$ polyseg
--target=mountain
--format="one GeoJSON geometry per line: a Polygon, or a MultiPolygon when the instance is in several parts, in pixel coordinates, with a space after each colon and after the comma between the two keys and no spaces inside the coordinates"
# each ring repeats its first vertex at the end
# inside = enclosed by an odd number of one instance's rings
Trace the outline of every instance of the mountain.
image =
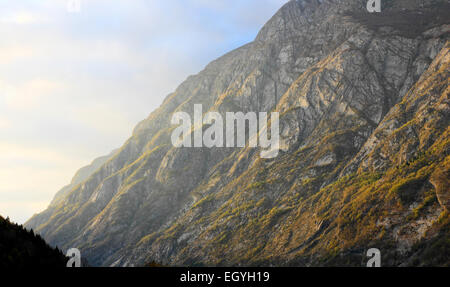
{"type": "Polygon", "coordinates": [[[71,183],[65,186],[60,190],[56,193],[52,201],[44,212],[40,213],[39,216],[34,216],[25,224],[28,226],[32,226],[36,227],[48,221],[53,214],[61,203],[63,203],[67,195],[76,187],[85,181],[96,171],[100,168],[114,155],[117,150],[114,150],[108,155],[97,158],[90,164],[86,166],[81,168],[77,171],[72,179],[71,183]]]}
{"type": "Polygon", "coordinates": [[[449,265],[449,127],[449,42],[450,20],[446,12],[450,7],[448,1],[385,1],[383,13],[368,14],[365,0],[299,0],[287,2],[264,26],[254,41],[229,53],[210,63],[198,74],[187,78],[149,117],[138,124],[129,140],[104,163],[81,182],[65,190],[46,211],[31,218],[25,225],[34,229],[52,244],[63,248],[78,247],[91,264],[107,266],[134,266],[156,261],[165,265],[214,266],[270,265],[284,266],[365,265],[367,248],[380,248],[384,266],[449,265]],[[280,112],[280,154],[272,159],[260,158],[259,148],[174,148],[171,142],[171,116],[181,110],[193,116],[194,104],[203,104],[203,112],[280,112]]]}
{"type": "Polygon", "coordinates": [[[33,267],[37,268],[48,267],[65,267],[68,260],[60,250],[51,248],[39,235],[35,235],[33,231],[26,230],[21,226],[11,223],[8,218],[6,219],[0,216],[0,268],[26,268],[33,267]]]}

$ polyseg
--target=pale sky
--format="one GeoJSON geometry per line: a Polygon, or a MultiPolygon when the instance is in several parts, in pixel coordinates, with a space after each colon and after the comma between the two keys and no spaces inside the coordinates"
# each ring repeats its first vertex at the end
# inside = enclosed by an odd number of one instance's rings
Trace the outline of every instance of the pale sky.
{"type": "Polygon", "coordinates": [[[229,51],[253,40],[260,28],[287,0],[81,0],[81,10],[77,13],[68,12],[67,0],[0,0],[0,215],[9,217],[16,222],[23,223],[35,213],[44,210],[58,190],[69,182],[79,168],[90,163],[93,159],[121,146],[130,135],[134,126],[160,105],[164,97],[178,86],[188,75],[197,73],[209,62],[229,51]]]}

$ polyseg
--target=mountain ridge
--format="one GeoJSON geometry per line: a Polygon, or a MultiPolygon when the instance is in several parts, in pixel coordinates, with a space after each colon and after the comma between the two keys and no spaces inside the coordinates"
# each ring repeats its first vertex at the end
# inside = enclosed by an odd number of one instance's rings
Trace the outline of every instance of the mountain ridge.
{"type": "MultiPolygon", "coordinates": [[[[429,69],[437,66],[435,58],[448,65],[448,24],[443,22],[413,38],[388,29],[368,27],[344,16],[345,11],[364,11],[365,1],[305,1],[289,1],[263,27],[254,41],[223,56],[207,65],[199,74],[191,76],[166,98],[161,106],[135,127],[131,139],[83,182],[73,187],[53,209],[32,218],[26,223],[54,245],[79,248],[92,265],[141,265],[155,260],[166,265],[331,265],[343,262],[338,257],[373,241],[383,232],[373,227],[373,238],[367,237],[367,228],[360,227],[360,241],[350,242],[349,223],[333,211],[351,214],[356,213],[346,205],[348,200],[381,218],[380,212],[365,201],[357,201],[359,192],[364,199],[374,197],[364,192],[365,188],[381,190],[400,214],[407,204],[420,206],[428,198],[415,220],[419,221],[428,215],[431,226],[415,224],[423,229],[436,229],[445,232],[438,238],[445,238],[448,214],[435,198],[447,198],[446,188],[432,198],[432,186],[442,185],[442,177],[434,176],[434,167],[426,170],[426,175],[416,180],[420,187],[411,202],[400,193],[407,187],[400,184],[399,191],[386,190],[380,182],[388,178],[394,183],[398,179],[385,174],[394,166],[405,165],[438,140],[443,146],[433,154],[445,175],[447,166],[442,156],[448,155],[448,94],[443,93],[441,113],[434,136],[427,138],[430,144],[422,145],[420,137],[408,145],[412,148],[398,152],[405,157],[394,164],[373,150],[382,149],[376,136],[386,125],[386,117],[403,117],[398,106],[416,84],[436,77],[429,69]],[[195,103],[202,103],[205,111],[280,111],[281,150],[277,160],[260,160],[257,149],[213,148],[173,148],[170,143],[170,116],[177,111],[192,113],[195,103]],[[377,164],[384,161],[384,169],[377,164]]],[[[413,243],[402,244],[395,228],[410,227],[409,221],[397,219],[387,230],[381,245],[394,241],[388,252],[392,256],[389,265],[414,264],[413,247],[426,237],[412,235],[406,238],[413,243]]],[[[350,265],[359,265],[362,259],[350,256],[350,265]]],[[[402,139],[390,148],[397,151],[404,144],[402,139]]],[[[388,137],[397,129],[384,129],[388,137]]],[[[373,226],[374,215],[366,216],[373,226]]],[[[418,129],[427,122],[422,120],[418,129]]]]}

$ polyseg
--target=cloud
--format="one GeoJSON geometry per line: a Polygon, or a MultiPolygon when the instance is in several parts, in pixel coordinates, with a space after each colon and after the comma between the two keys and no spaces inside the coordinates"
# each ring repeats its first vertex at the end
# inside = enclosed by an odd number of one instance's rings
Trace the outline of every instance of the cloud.
{"type": "Polygon", "coordinates": [[[33,55],[33,49],[30,47],[28,47],[20,45],[9,45],[9,46],[1,48],[0,59],[0,64],[4,65],[14,63],[14,61],[27,58],[31,58],[33,55]]]}
{"type": "Polygon", "coordinates": [[[41,201],[31,200],[25,200],[21,199],[16,201],[0,201],[0,215],[6,218],[8,216],[14,222],[21,224],[25,222],[33,215],[39,210],[44,210],[48,206],[49,202],[46,200],[41,201]]]}
{"type": "Polygon", "coordinates": [[[21,25],[32,24],[41,23],[49,20],[39,15],[26,11],[20,11],[13,14],[5,16],[1,18],[0,19],[0,23],[7,24],[14,24],[21,25]]]}
{"type": "Polygon", "coordinates": [[[63,84],[46,79],[41,79],[37,78],[39,79],[34,79],[16,87],[7,85],[7,84],[0,82],[0,90],[3,92],[4,102],[9,109],[13,109],[16,111],[36,109],[41,107],[42,103],[48,100],[52,95],[63,89],[63,84]]]}
{"type": "Polygon", "coordinates": [[[11,125],[10,121],[9,120],[5,118],[0,116],[0,132],[2,129],[6,129],[10,127],[11,125]]]}
{"type": "Polygon", "coordinates": [[[12,142],[0,142],[0,214],[3,216],[9,216],[15,221],[22,223],[24,222],[35,213],[45,208],[56,191],[68,183],[76,170],[75,165],[82,166],[88,163],[75,156],[43,147],[39,147],[22,145],[12,142]]]}
{"type": "Polygon", "coordinates": [[[6,167],[11,167],[10,163],[7,165],[3,164],[9,162],[20,161],[39,162],[43,164],[50,163],[57,165],[71,165],[74,160],[79,164],[83,162],[75,159],[67,154],[56,151],[52,149],[48,149],[44,147],[36,147],[31,144],[27,145],[22,145],[12,142],[0,141],[0,163],[6,167]]]}
{"type": "Polygon", "coordinates": [[[98,134],[111,134],[115,136],[120,135],[127,134],[130,132],[129,128],[133,123],[129,122],[129,119],[124,111],[118,107],[113,107],[109,105],[105,105],[100,103],[80,108],[74,111],[75,120],[86,125],[86,129],[90,128],[95,130],[98,134]]]}

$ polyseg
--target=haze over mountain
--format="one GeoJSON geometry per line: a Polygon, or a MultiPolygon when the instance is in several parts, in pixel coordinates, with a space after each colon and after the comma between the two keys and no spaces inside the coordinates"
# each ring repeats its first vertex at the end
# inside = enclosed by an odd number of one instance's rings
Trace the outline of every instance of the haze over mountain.
{"type": "Polygon", "coordinates": [[[25,225],[40,233],[47,241],[64,249],[77,247],[92,265],[115,266],[135,266],[154,261],[167,265],[299,265],[365,265],[365,251],[372,246],[382,251],[384,265],[448,265],[449,243],[449,133],[450,25],[448,1],[385,1],[383,13],[367,14],[365,0],[299,0],[287,2],[263,27],[254,41],[212,62],[199,74],[189,77],[146,119],[137,125],[131,138],[118,150],[86,167],[71,184],[60,191],[47,209],[31,218],[25,225]],[[224,112],[276,111],[280,113],[281,151],[277,158],[261,159],[257,148],[174,148],[171,142],[171,116],[180,110],[193,115],[194,104],[203,104],[203,112],[212,111],[224,112]]]}

